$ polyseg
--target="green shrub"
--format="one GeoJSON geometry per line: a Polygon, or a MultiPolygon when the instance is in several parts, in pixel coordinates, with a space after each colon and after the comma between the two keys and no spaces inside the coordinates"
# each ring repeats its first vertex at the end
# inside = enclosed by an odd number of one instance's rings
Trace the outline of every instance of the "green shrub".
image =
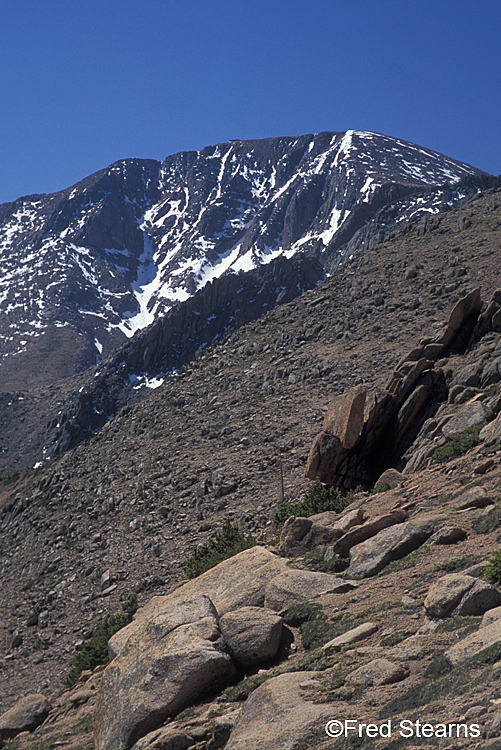
{"type": "Polygon", "coordinates": [[[226,519],[220,533],[213,537],[205,544],[194,551],[188,560],[185,569],[185,573],[190,580],[200,575],[224,560],[229,558],[246,549],[248,549],[256,545],[256,540],[251,536],[244,536],[237,525],[232,523],[230,519],[226,519]]]}
{"type": "Polygon", "coordinates": [[[93,669],[99,665],[107,664],[109,660],[108,651],[108,640],[119,630],[130,623],[137,609],[137,595],[132,595],[127,602],[122,605],[122,612],[106,618],[92,633],[80,651],[72,658],[70,671],[65,681],[66,686],[71,688],[77,683],[83,670],[93,669]]]}
{"type": "Polygon", "coordinates": [[[443,463],[465,454],[479,443],[479,434],[483,424],[468,429],[460,433],[455,435],[443,445],[437,448],[433,455],[433,463],[443,463]]]}
{"type": "Polygon", "coordinates": [[[489,565],[485,568],[484,573],[485,578],[492,583],[496,583],[497,584],[501,582],[501,550],[497,550],[499,551],[494,552],[489,562],[489,565]]]}
{"type": "Polygon", "coordinates": [[[357,492],[356,490],[349,492],[344,496],[339,489],[326,486],[316,478],[305,494],[302,501],[294,503],[287,502],[282,504],[275,516],[275,521],[277,525],[283,525],[288,518],[292,516],[296,516],[307,517],[319,513],[327,511],[334,511],[339,513],[352,502],[357,492]]]}

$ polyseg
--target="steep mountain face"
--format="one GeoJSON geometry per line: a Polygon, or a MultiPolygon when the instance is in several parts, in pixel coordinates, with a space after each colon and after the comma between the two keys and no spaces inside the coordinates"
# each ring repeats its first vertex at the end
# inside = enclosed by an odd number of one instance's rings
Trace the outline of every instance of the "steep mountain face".
{"type": "MultiPolygon", "coordinates": [[[[501,287],[501,191],[487,191],[458,209],[436,216],[423,234],[423,222],[415,222],[344,265],[326,281],[204,349],[189,366],[137,404],[127,407],[89,440],[38,469],[5,477],[0,484],[0,579],[3,607],[0,622],[0,714],[29,691],[49,695],[61,687],[74,652],[107,615],[115,614],[133,592],[141,605],[183,579],[183,568],[192,551],[220,531],[226,518],[232,519],[243,531],[268,540],[276,535],[273,518],[283,493],[292,502],[300,499],[310,483],[304,477],[308,451],[334,398],[361,385],[381,391],[405,354],[432,344],[460,299],[479,285],[486,305],[501,287]]],[[[500,521],[501,443],[487,438],[474,452],[408,477],[408,481],[394,491],[367,496],[364,506],[370,517],[407,512],[412,522],[438,514],[437,525],[444,524],[442,541],[424,546],[399,566],[360,581],[360,590],[326,596],[326,612],[344,631],[368,621],[380,624],[371,644],[388,648],[425,625],[424,598],[437,578],[488,558],[499,546],[500,521]],[[466,513],[456,502],[461,494],[480,484],[497,503],[487,518],[480,506],[466,513]],[[469,537],[452,548],[451,525],[462,527],[469,537]]],[[[500,336],[491,331],[468,353],[447,351],[441,362],[448,390],[436,414],[424,423],[422,435],[411,450],[436,448],[443,419],[486,406],[499,413],[501,404],[500,336]]],[[[427,678],[431,651],[439,657],[461,631],[456,619],[418,643],[406,642],[402,647],[412,675],[401,682],[403,691],[427,678]]],[[[459,682],[461,707],[490,705],[488,695],[477,693],[477,672],[463,672],[473,691],[466,697],[459,682]]],[[[381,686],[375,713],[399,694],[398,686],[381,686]]],[[[345,706],[366,718],[368,692],[345,706]]],[[[21,748],[39,750],[40,733],[19,739],[21,748]]],[[[20,422],[28,407],[28,398],[11,403],[20,422]]],[[[82,734],[81,696],[74,700],[78,737],[82,734]]],[[[137,340],[155,330],[155,325],[127,344],[132,367],[137,340]]],[[[97,384],[106,382],[94,373],[109,368],[105,361],[89,373],[97,384]]],[[[429,718],[437,707],[423,704],[422,689],[416,698],[429,718]]],[[[227,277],[211,284],[212,294],[234,279],[227,277]]],[[[56,708],[66,716],[70,701],[66,694],[56,708]]],[[[303,656],[299,631],[295,630],[298,660],[303,656]]],[[[327,672],[327,696],[337,673],[327,672]]],[[[52,745],[69,737],[51,735],[52,745]]],[[[406,710],[415,711],[410,695],[406,710]]],[[[451,692],[455,710],[459,694],[451,692]]],[[[91,739],[79,748],[92,749],[91,739]]],[[[497,689],[499,673],[490,682],[497,689]]],[[[242,589],[242,577],[232,576],[242,589]]]]}
{"type": "Polygon", "coordinates": [[[427,212],[447,209],[489,182],[488,176],[478,170],[417,146],[373,133],[349,131],[251,141],[237,141],[170,156],[163,162],[134,159],[118,162],[58,194],[29,196],[0,207],[0,349],[3,361],[17,352],[29,355],[40,338],[50,350],[61,337],[61,326],[70,330],[71,346],[67,346],[66,368],[49,373],[49,379],[84,369],[115,348],[119,342],[155,321],[180,301],[186,300],[207,283],[226,273],[247,272],[282,256],[288,260],[299,254],[319,259],[331,271],[346,257],[372,244],[397,222],[427,212]]]}

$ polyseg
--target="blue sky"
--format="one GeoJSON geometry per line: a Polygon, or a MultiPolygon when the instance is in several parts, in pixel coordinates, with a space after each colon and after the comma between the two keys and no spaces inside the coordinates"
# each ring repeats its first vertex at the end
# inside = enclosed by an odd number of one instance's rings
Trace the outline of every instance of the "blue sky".
{"type": "Polygon", "coordinates": [[[231,140],[351,129],[370,130],[412,141],[495,174],[501,173],[501,3],[497,0],[345,0],[315,0],[314,4],[296,0],[140,0],[44,0],[0,0],[0,204],[23,195],[61,190],[116,160],[129,157],[162,158],[181,150],[198,150],[209,144],[231,140]]]}

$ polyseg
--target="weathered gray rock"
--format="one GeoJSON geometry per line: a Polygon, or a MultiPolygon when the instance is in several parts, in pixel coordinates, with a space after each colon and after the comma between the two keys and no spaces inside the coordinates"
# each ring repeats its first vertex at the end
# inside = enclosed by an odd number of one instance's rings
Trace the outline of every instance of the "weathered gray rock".
{"type": "Polygon", "coordinates": [[[501,605],[501,593],[497,588],[486,582],[465,574],[453,573],[442,577],[435,582],[430,588],[424,603],[426,614],[430,619],[441,619],[450,615],[473,616],[481,615],[490,609],[501,605]]]}
{"type": "Polygon", "coordinates": [[[473,587],[467,591],[454,611],[454,615],[465,616],[477,616],[482,615],[487,611],[501,605],[501,592],[494,586],[485,581],[477,579],[473,587]]]}
{"type": "Polygon", "coordinates": [[[269,581],[287,569],[287,561],[259,546],[244,551],[221,563],[195,579],[189,581],[168,595],[154,597],[143,607],[139,609],[131,623],[116,633],[109,641],[110,658],[119,653],[131,635],[146,621],[170,608],[176,608],[178,604],[205,594],[211,599],[220,615],[243,606],[264,606],[265,588],[269,581]]]}
{"type": "Polygon", "coordinates": [[[95,704],[93,719],[95,749],[100,750],[123,750],[160,725],[167,718],[182,710],[207,692],[228,684],[236,674],[233,662],[222,646],[216,610],[208,597],[200,596],[160,611],[145,621],[130,637],[124,647],[104,671],[95,704]]]}
{"type": "Polygon", "coordinates": [[[501,606],[487,610],[483,616],[483,617],[479,627],[484,627],[491,624],[496,621],[501,619],[501,606]]]}
{"type": "Polygon", "coordinates": [[[406,511],[402,510],[396,510],[376,517],[359,526],[350,528],[343,537],[337,540],[334,546],[334,552],[342,558],[346,557],[351,548],[373,537],[381,531],[397,524],[401,524],[408,519],[408,515],[406,511]]]}
{"type": "Polygon", "coordinates": [[[492,414],[482,401],[477,400],[468,402],[459,409],[443,427],[442,431],[445,437],[451,437],[473,427],[480,425],[492,416],[492,414]]]}
{"type": "Polygon", "coordinates": [[[426,614],[430,619],[441,619],[448,616],[460,602],[465,593],[471,589],[477,580],[471,576],[466,575],[459,573],[451,573],[440,578],[432,584],[425,599],[424,605],[426,614]]]}
{"type": "Polygon", "coordinates": [[[402,558],[419,547],[431,536],[433,529],[433,521],[419,521],[415,520],[402,523],[380,531],[376,536],[353,547],[350,551],[350,564],[346,574],[355,578],[363,578],[374,575],[384,568],[389,562],[402,558]]]}
{"type": "Polygon", "coordinates": [[[267,661],[276,656],[280,645],[283,620],[274,612],[256,607],[244,607],[232,612],[227,613],[220,618],[220,630],[234,659],[244,666],[253,666],[267,661]]]}
{"type": "Polygon", "coordinates": [[[265,607],[278,612],[283,611],[294,604],[310,600],[321,594],[330,593],[341,593],[356,587],[356,583],[344,580],[331,574],[290,568],[271,580],[266,587],[265,598],[265,607]]]}
{"type": "Polygon", "coordinates": [[[498,649],[501,653],[501,620],[495,620],[495,621],[471,634],[447,650],[444,655],[451,666],[457,666],[468,659],[473,657],[480,656],[488,650],[493,649],[498,649]]]}
{"type": "Polygon", "coordinates": [[[42,723],[47,717],[51,707],[49,700],[44,696],[40,694],[31,694],[21,699],[10,709],[0,716],[0,743],[3,744],[23,731],[32,731],[42,723]]]}
{"type": "Polygon", "coordinates": [[[155,730],[150,733],[134,744],[131,750],[186,750],[194,745],[194,739],[186,733],[174,727],[168,727],[155,730]]]}
{"type": "Polygon", "coordinates": [[[363,640],[373,634],[378,630],[378,626],[376,623],[368,622],[360,625],[340,635],[323,645],[322,649],[328,653],[340,650],[343,646],[363,640]]]}
{"type": "Polygon", "coordinates": [[[320,545],[325,545],[342,536],[343,531],[336,529],[326,527],[314,522],[309,518],[291,516],[285,523],[282,530],[280,538],[279,549],[280,554],[285,557],[299,556],[320,545]]]}
{"type": "Polygon", "coordinates": [[[311,521],[322,526],[345,533],[351,528],[362,524],[366,519],[367,515],[363,508],[359,507],[351,508],[350,506],[346,511],[341,514],[331,511],[326,511],[309,517],[311,521]]]}
{"type": "Polygon", "coordinates": [[[481,430],[479,434],[480,439],[488,444],[492,444],[501,439],[501,413],[500,411],[496,418],[491,422],[484,426],[481,430]]]}
{"type": "Polygon", "coordinates": [[[314,730],[322,726],[332,714],[332,707],[328,704],[316,704],[303,698],[301,686],[314,679],[316,672],[295,672],[281,675],[268,680],[254,691],[245,703],[227,744],[224,750],[293,750],[303,738],[307,737],[314,730]]]}
{"type": "Polygon", "coordinates": [[[409,670],[404,664],[397,664],[385,658],[380,658],[372,661],[360,667],[348,674],[346,681],[350,684],[357,686],[364,687],[371,685],[384,685],[393,684],[406,678],[409,674],[409,670]]]}
{"type": "Polygon", "coordinates": [[[393,468],[389,468],[382,473],[376,482],[374,486],[374,490],[380,490],[384,489],[393,488],[399,485],[405,478],[403,474],[397,470],[393,468]]]}
{"type": "Polygon", "coordinates": [[[459,510],[465,510],[469,508],[483,508],[494,504],[494,502],[487,492],[483,487],[472,487],[472,488],[463,493],[454,500],[453,507],[459,510]]]}
{"type": "Polygon", "coordinates": [[[467,538],[467,533],[463,528],[456,526],[445,526],[437,530],[429,539],[427,543],[429,544],[446,545],[452,545],[464,540],[467,538]]]}

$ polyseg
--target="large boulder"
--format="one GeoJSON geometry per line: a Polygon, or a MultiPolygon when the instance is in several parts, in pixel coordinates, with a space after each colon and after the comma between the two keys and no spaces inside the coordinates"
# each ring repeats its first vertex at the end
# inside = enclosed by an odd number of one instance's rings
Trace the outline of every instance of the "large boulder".
{"type": "Polygon", "coordinates": [[[328,704],[316,704],[302,696],[302,691],[315,676],[316,672],[295,672],[281,675],[268,680],[254,691],[244,704],[237,722],[226,745],[224,750],[292,750],[313,731],[322,726],[332,714],[332,706],[328,704]]]}
{"type": "Polygon", "coordinates": [[[325,545],[342,536],[343,532],[339,529],[335,529],[320,525],[309,518],[302,517],[290,516],[284,524],[280,537],[279,550],[280,554],[285,557],[300,556],[317,546],[321,545],[325,545]]]}
{"type": "Polygon", "coordinates": [[[364,422],[364,412],[367,395],[367,390],[360,385],[354,389],[342,395],[335,398],[329,407],[325,415],[323,425],[323,430],[329,434],[336,435],[340,442],[341,446],[344,450],[350,450],[356,445],[360,438],[364,422]]]}
{"type": "Polygon", "coordinates": [[[139,609],[131,623],[113,636],[109,642],[109,651],[111,660],[121,651],[130,637],[146,622],[158,614],[176,607],[179,603],[204,595],[209,597],[220,615],[243,606],[264,606],[265,589],[268,582],[287,569],[287,562],[259,545],[240,553],[216,566],[167,595],[154,597],[143,607],[139,609]]]}
{"type": "Polygon", "coordinates": [[[492,413],[488,407],[481,401],[476,400],[472,400],[461,407],[442,428],[443,435],[449,438],[466,430],[483,424],[486,420],[492,417],[492,413]]]}
{"type": "Polygon", "coordinates": [[[283,620],[276,613],[257,607],[244,607],[232,612],[227,613],[220,618],[220,630],[232,656],[238,662],[244,666],[254,666],[265,662],[275,657],[279,649],[281,639],[283,620]]]}
{"type": "Polygon", "coordinates": [[[497,588],[486,582],[465,574],[453,573],[442,577],[432,584],[429,590],[424,603],[426,615],[432,619],[441,619],[453,615],[482,615],[488,610],[501,605],[501,593],[497,588]]]}
{"type": "Polygon", "coordinates": [[[481,627],[476,631],[452,646],[445,652],[444,656],[451,666],[457,666],[463,662],[474,657],[479,657],[489,651],[497,651],[499,657],[501,654],[501,620],[497,619],[485,627],[481,627]]]}
{"type": "Polygon", "coordinates": [[[408,519],[408,515],[406,511],[398,509],[388,513],[377,516],[371,519],[362,525],[351,528],[340,538],[336,542],[334,546],[334,552],[342,558],[347,556],[351,548],[361,543],[374,536],[384,529],[402,523],[408,519]]]}
{"type": "Polygon", "coordinates": [[[218,625],[218,615],[210,599],[203,595],[156,613],[147,620],[130,637],[122,650],[104,671],[95,704],[93,719],[95,750],[126,750],[143,736],[157,727],[169,717],[179,712],[206,693],[226,685],[234,678],[236,671],[230,656],[225,650],[218,625]]]}
{"type": "Polygon", "coordinates": [[[358,584],[341,579],[332,574],[299,569],[289,568],[269,582],[266,588],[265,605],[269,609],[280,612],[295,604],[311,600],[320,594],[335,593],[340,593],[351,590],[358,584]]]}
{"type": "Polygon", "coordinates": [[[7,742],[23,731],[32,731],[42,723],[47,717],[51,707],[49,700],[44,696],[40,694],[31,694],[21,699],[10,709],[0,717],[0,746],[7,742]]]}
{"type": "Polygon", "coordinates": [[[404,680],[409,674],[409,669],[404,665],[395,663],[385,658],[380,658],[372,661],[356,669],[348,674],[346,681],[353,686],[366,687],[372,685],[388,685],[404,680]]]}
{"type": "Polygon", "coordinates": [[[422,545],[431,535],[433,531],[433,524],[431,520],[420,521],[414,520],[399,524],[385,529],[366,541],[353,547],[350,551],[350,565],[346,574],[355,578],[363,578],[374,575],[384,568],[389,562],[402,558],[422,545]]]}

